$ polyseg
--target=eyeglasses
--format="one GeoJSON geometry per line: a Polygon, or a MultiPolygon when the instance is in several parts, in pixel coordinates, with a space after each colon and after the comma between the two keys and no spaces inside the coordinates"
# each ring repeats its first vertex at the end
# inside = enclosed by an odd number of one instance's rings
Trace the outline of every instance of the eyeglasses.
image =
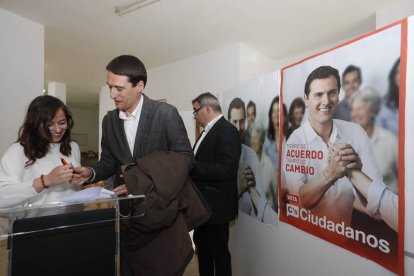
{"type": "Polygon", "coordinates": [[[201,105],[200,107],[195,110],[194,110],[192,114],[194,115],[192,116],[196,116],[197,112],[201,110],[204,106],[205,105],[201,105]]]}

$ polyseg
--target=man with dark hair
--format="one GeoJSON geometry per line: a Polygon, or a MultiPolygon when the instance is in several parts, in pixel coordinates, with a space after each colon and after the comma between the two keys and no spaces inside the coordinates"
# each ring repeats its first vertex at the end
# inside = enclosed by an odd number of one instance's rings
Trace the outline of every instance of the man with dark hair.
{"type": "Polygon", "coordinates": [[[229,222],[237,216],[237,178],[241,146],[238,130],[224,118],[221,112],[220,104],[215,96],[208,92],[200,95],[192,101],[194,117],[204,129],[201,135],[194,145],[195,163],[191,176],[195,184],[209,205],[213,214],[209,221],[194,230],[194,242],[197,249],[200,275],[231,275],[231,256],[228,248],[229,232],[229,222]]]}
{"type": "Polygon", "coordinates": [[[344,98],[338,105],[334,117],[335,119],[339,119],[347,121],[351,121],[350,112],[350,99],[353,94],[359,91],[362,81],[361,69],[358,67],[353,65],[349,65],[343,73],[342,78],[343,82],[342,87],[345,93],[344,98]]]}
{"type": "Polygon", "coordinates": [[[243,101],[239,98],[234,98],[231,102],[229,106],[228,113],[228,120],[236,127],[239,132],[243,142],[245,138],[245,105],[243,101]]]}
{"type": "Polygon", "coordinates": [[[121,178],[121,166],[133,162],[139,158],[155,151],[175,151],[183,154],[188,161],[190,169],[192,166],[194,157],[184,124],[176,108],[168,104],[152,100],[143,93],[147,79],[146,70],[143,63],[136,57],[128,55],[122,55],[112,60],[107,66],[107,82],[111,98],[115,103],[116,108],[103,117],[102,128],[102,138],[101,142],[102,150],[101,157],[98,163],[90,168],[83,167],[79,168],[78,176],[82,176],[90,182],[109,178],[110,176],[115,175],[115,191],[119,194],[127,193],[126,188],[121,178]]]}
{"type": "Polygon", "coordinates": [[[246,134],[244,140],[244,144],[248,146],[250,146],[250,136],[251,130],[256,118],[256,105],[253,101],[249,101],[246,108],[247,118],[247,123],[246,134]]]}
{"type": "MultiPolygon", "coordinates": [[[[182,154],[188,162],[189,169],[193,167],[194,157],[183,121],[176,108],[166,103],[152,100],[143,93],[148,78],[144,64],[136,57],[129,55],[122,55],[113,59],[107,66],[107,84],[109,88],[110,98],[114,100],[116,108],[106,114],[102,121],[101,156],[99,161],[92,167],[81,167],[73,168],[76,174],[72,182],[79,184],[96,182],[114,176],[114,191],[119,195],[129,194],[121,175],[121,166],[132,163],[136,160],[151,153],[158,151],[172,151],[182,154]]],[[[128,269],[123,266],[123,275],[128,275],[128,269]]]]}
{"type": "Polygon", "coordinates": [[[309,210],[314,215],[320,217],[326,216],[327,219],[336,223],[342,223],[350,227],[354,201],[358,201],[355,196],[353,185],[349,179],[351,170],[361,170],[373,180],[378,180],[382,179],[374,158],[369,139],[365,131],[357,124],[340,120],[332,119],[339,101],[340,81],[338,71],[330,66],[322,66],[311,72],[306,81],[304,93],[304,99],[308,112],[308,120],[292,133],[287,142],[283,155],[283,172],[289,193],[298,195],[301,207],[309,210]]]}

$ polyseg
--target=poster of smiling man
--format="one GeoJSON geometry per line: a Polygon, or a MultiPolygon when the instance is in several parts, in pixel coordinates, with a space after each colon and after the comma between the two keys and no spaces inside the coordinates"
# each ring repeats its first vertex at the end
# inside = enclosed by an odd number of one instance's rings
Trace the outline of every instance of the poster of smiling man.
{"type": "Polygon", "coordinates": [[[404,207],[404,126],[403,121],[405,85],[401,85],[405,79],[406,49],[406,21],[401,21],[387,27],[351,41],[333,49],[311,57],[282,69],[281,74],[281,99],[288,109],[292,109],[292,120],[281,120],[281,125],[288,123],[288,138],[281,154],[280,209],[280,220],[376,262],[397,274],[403,270],[403,236],[398,234],[403,230],[404,218],[399,215],[398,207],[404,207]],[[304,108],[302,122],[295,124],[294,111],[296,106],[304,108]],[[302,98],[303,104],[296,104],[302,98]]]}

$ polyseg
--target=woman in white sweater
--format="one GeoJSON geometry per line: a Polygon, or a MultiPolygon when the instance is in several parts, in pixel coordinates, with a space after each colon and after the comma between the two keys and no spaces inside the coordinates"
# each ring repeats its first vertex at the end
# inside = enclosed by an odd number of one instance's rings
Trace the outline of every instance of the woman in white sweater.
{"type": "Polygon", "coordinates": [[[40,205],[57,201],[58,197],[79,190],[77,186],[70,183],[73,175],[73,166],[80,166],[80,153],[79,146],[71,139],[70,132],[73,126],[73,120],[70,112],[63,102],[57,98],[48,95],[35,98],[30,104],[24,122],[19,131],[17,141],[9,148],[1,159],[0,168],[0,208],[40,205]],[[61,158],[69,164],[63,166],[61,158]]]}

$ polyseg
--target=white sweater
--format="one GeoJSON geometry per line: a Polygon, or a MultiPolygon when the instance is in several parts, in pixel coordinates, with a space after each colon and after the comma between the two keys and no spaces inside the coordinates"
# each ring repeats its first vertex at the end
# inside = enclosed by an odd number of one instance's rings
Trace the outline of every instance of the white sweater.
{"type": "Polygon", "coordinates": [[[23,147],[18,143],[13,144],[6,152],[1,160],[0,167],[0,208],[5,208],[21,206],[38,205],[55,202],[59,196],[74,192],[80,189],[80,188],[67,182],[60,185],[55,185],[38,193],[35,190],[32,185],[34,179],[38,178],[42,174],[47,174],[57,166],[62,165],[60,158],[62,157],[74,166],[80,166],[80,152],[79,147],[76,142],[71,142],[72,152],[71,156],[65,156],[59,151],[60,147],[60,143],[51,143],[49,152],[42,159],[37,159],[35,163],[27,167],[24,166],[28,160],[24,153],[23,147]]]}

